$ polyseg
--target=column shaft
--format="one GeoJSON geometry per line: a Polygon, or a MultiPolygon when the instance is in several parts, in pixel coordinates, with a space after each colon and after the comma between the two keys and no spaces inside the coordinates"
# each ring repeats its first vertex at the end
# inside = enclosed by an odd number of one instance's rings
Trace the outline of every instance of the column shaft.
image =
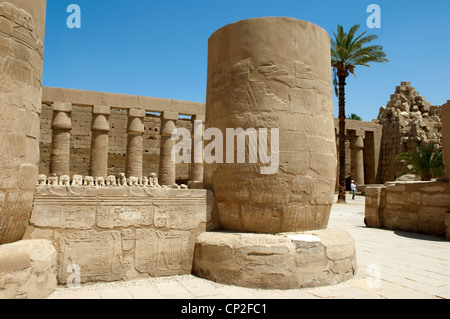
{"type": "Polygon", "coordinates": [[[143,166],[143,142],[144,126],[145,110],[129,110],[128,117],[128,127],[127,131],[128,137],[127,145],[126,164],[126,177],[137,177],[142,178],[143,166]]]}
{"type": "Polygon", "coordinates": [[[358,185],[365,185],[364,170],[364,140],[362,136],[356,136],[351,138],[351,144],[352,160],[353,166],[352,173],[352,177],[358,185]]]}
{"type": "Polygon", "coordinates": [[[193,130],[192,139],[191,160],[189,176],[189,180],[195,182],[203,182],[203,149],[204,145],[203,140],[203,135],[205,124],[204,116],[197,115],[192,117],[192,126],[193,124],[192,132],[193,130]]]}
{"type": "Polygon", "coordinates": [[[46,7],[46,0],[35,0],[31,1],[17,0],[0,1],[0,140],[0,245],[14,242],[22,239],[28,223],[32,209],[38,173],[40,124],[39,118],[42,102],[42,79],[46,7]]]}
{"type": "Polygon", "coordinates": [[[107,175],[108,154],[109,148],[109,138],[108,134],[110,129],[109,124],[109,120],[110,108],[106,106],[94,106],[93,111],[92,128],[91,126],[92,134],[91,148],[90,165],[90,176],[97,177],[106,177],[107,175]]]}
{"type": "Polygon", "coordinates": [[[68,103],[61,103],[55,102],[52,107],[53,111],[52,130],[53,130],[52,139],[52,144],[50,168],[50,173],[54,173],[59,176],[68,175],[70,174],[70,132],[72,128],[71,114],[72,110],[72,104],[68,103]]]}
{"type": "Polygon", "coordinates": [[[176,129],[176,122],[178,119],[178,113],[172,112],[163,112],[161,116],[161,128],[160,132],[161,136],[160,152],[159,175],[159,185],[171,185],[175,184],[176,176],[176,167],[175,162],[172,157],[172,150],[175,145],[175,140],[171,139],[172,132],[176,129]]]}

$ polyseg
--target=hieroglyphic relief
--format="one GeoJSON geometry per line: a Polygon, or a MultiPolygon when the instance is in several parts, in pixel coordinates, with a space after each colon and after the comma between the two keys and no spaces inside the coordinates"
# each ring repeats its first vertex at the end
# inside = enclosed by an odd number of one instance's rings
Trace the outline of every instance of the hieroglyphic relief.
{"type": "Polygon", "coordinates": [[[164,275],[172,275],[177,274],[190,273],[192,262],[193,251],[189,251],[189,240],[191,235],[189,232],[177,231],[157,231],[150,229],[138,229],[136,232],[136,249],[135,256],[136,268],[139,272],[148,273],[153,276],[164,275]]]}
{"type": "Polygon", "coordinates": [[[47,203],[36,203],[30,220],[30,224],[39,227],[45,227],[65,229],[77,229],[84,230],[91,229],[95,223],[95,206],[83,205],[61,205],[58,203],[51,204],[47,203]]]}
{"type": "Polygon", "coordinates": [[[131,251],[133,248],[136,237],[135,231],[132,229],[123,229],[122,232],[122,249],[125,251],[131,251]]]}
{"type": "Polygon", "coordinates": [[[97,226],[101,228],[114,228],[119,227],[142,226],[149,226],[153,225],[153,208],[152,204],[147,206],[98,206],[96,214],[97,226]]]}
{"type": "Polygon", "coordinates": [[[124,272],[122,262],[122,248],[121,233],[118,231],[97,232],[93,231],[81,231],[73,233],[61,238],[60,243],[61,260],[60,264],[59,279],[60,283],[65,283],[69,274],[66,271],[68,266],[74,264],[79,265],[81,272],[81,282],[104,280],[119,280],[123,279],[124,272]]]}
{"type": "Polygon", "coordinates": [[[33,199],[33,195],[35,190],[35,183],[37,175],[37,169],[34,165],[23,164],[19,170],[18,183],[19,187],[15,190],[11,190],[8,194],[3,211],[1,211],[3,219],[2,218],[4,227],[0,228],[0,241],[6,241],[13,242],[21,239],[25,231],[28,220],[30,216],[33,199]]]}
{"type": "Polygon", "coordinates": [[[206,208],[202,205],[180,205],[176,203],[170,203],[159,201],[155,201],[154,216],[154,225],[158,228],[164,228],[184,230],[194,229],[198,227],[201,222],[206,222],[206,208]]]}
{"type": "Polygon", "coordinates": [[[183,270],[186,266],[191,264],[187,248],[189,239],[189,233],[178,231],[156,231],[157,239],[156,272],[176,271],[183,270]]]}

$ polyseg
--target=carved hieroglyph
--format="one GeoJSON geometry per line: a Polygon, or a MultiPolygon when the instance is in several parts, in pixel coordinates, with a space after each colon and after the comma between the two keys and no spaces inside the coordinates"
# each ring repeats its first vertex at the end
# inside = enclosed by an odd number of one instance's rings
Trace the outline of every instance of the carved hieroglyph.
{"type": "Polygon", "coordinates": [[[23,0],[10,0],[6,2],[0,1],[0,142],[0,244],[13,242],[22,239],[31,210],[38,171],[37,167],[39,156],[39,115],[41,106],[42,88],[43,49],[45,21],[46,0],[27,1],[23,0]]]}
{"type": "Polygon", "coordinates": [[[207,219],[208,194],[206,190],[188,190],[164,188],[59,186],[41,185],[37,188],[31,217],[24,239],[46,239],[52,241],[59,254],[60,266],[58,272],[59,284],[66,284],[73,274],[69,266],[74,265],[80,269],[81,282],[102,281],[114,281],[124,279],[132,279],[148,276],[161,276],[191,274],[196,237],[206,230],[207,219]]]}
{"type": "MultiPolygon", "coordinates": [[[[327,227],[333,197],[337,162],[333,115],[329,35],[321,28],[308,22],[289,18],[277,18],[272,17],[244,20],[228,25],[215,32],[209,40],[208,78],[205,129],[218,128],[225,134],[227,128],[259,129],[266,128],[270,134],[270,129],[279,129],[279,168],[277,173],[272,175],[262,175],[259,168],[266,166],[259,157],[257,164],[249,164],[248,156],[244,164],[219,163],[205,164],[205,185],[214,189],[221,224],[226,230],[272,233],[321,229],[327,227]]],[[[271,151],[270,140],[266,148],[271,151]]],[[[250,153],[246,144],[246,155],[250,153]]]]}

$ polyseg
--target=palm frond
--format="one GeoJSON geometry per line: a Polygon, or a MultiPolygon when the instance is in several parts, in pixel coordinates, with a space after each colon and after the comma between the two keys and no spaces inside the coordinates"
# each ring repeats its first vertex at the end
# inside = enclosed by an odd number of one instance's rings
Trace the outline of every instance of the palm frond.
{"type": "Polygon", "coordinates": [[[398,156],[396,160],[402,161],[407,167],[405,173],[412,174],[416,175],[421,177],[423,181],[427,181],[444,175],[444,168],[443,161],[442,150],[435,151],[435,144],[432,143],[428,145],[419,145],[416,150],[407,153],[403,153],[398,156]]]}

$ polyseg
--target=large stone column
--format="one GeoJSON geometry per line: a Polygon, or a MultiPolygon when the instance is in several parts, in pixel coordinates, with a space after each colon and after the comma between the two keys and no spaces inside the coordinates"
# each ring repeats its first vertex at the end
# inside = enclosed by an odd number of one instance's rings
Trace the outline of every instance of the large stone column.
{"type": "Polygon", "coordinates": [[[50,173],[55,173],[59,176],[70,174],[70,132],[72,128],[71,114],[72,110],[72,103],[65,103],[55,102],[52,107],[53,111],[52,130],[53,130],[52,139],[52,146],[50,168],[50,173]]]}
{"type": "Polygon", "coordinates": [[[350,146],[352,154],[351,158],[352,160],[352,177],[358,185],[365,185],[364,170],[364,140],[362,136],[353,136],[351,139],[351,144],[350,146]]]}
{"type": "MultiPolygon", "coordinates": [[[[330,45],[330,37],[326,31],[312,23],[290,18],[267,17],[240,21],[226,26],[215,32],[209,39],[207,97],[206,106],[206,130],[218,127],[227,143],[231,142],[226,133],[228,129],[256,130],[259,145],[245,146],[246,163],[230,163],[233,154],[226,152],[227,163],[207,163],[206,150],[210,148],[209,143],[205,146],[205,158],[204,173],[205,187],[214,189],[221,226],[226,230],[265,233],[276,233],[290,231],[302,231],[323,229],[327,227],[334,194],[337,160],[333,114],[330,45]],[[275,156],[267,163],[269,153],[276,154],[279,150],[279,165],[272,174],[262,173],[263,169],[275,162],[275,156]],[[270,150],[276,141],[270,137],[279,129],[279,149],[270,150]],[[251,163],[249,156],[250,150],[258,158],[257,163],[251,163]],[[267,129],[267,142],[263,137],[261,129],[267,129]]],[[[244,150],[235,143],[235,152],[244,150]]]]}
{"type": "Polygon", "coordinates": [[[142,178],[143,166],[143,142],[144,126],[145,110],[133,109],[128,110],[128,125],[127,132],[128,136],[126,160],[126,176],[131,177],[137,177],[142,178]]]}
{"type": "Polygon", "coordinates": [[[442,134],[443,154],[443,159],[445,171],[445,177],[450,180],[450,100],[448,100],[447,103],[442,106],[442,114],[441,118],[442,124],[442,134]]]}
{"type": "Polygon", "coordinates": [[[109,106],[103,106],[97,105],[93,107],[93,114],[91,130],[92,132],[91,148],[90,161],[90,176],[97,177],[105,177],[106,179],[107,174],[109,137],[108,134],[110,130],[109,117],[111,111],[109,106]]]}
{"type": "Polygon", "coordinates": [[[41,111],[42,89],[43,49],[45,29],[46,0],[11,0],[0,2],[0,244],[15,242],[22,239],[31,211],[38,171],[37,167],[39,159],[39,115],[41,111]]]}
{"type": "Polygon", "coordinates": [[[190,172],[189,177],[189,181],[194,182],[203,182],[203,151],[204,145],[203,140],[203,136],[205,121],[204,115],[196,115],[191,118],[192,124],[192,142],[190,172]]]}
{"type": "Polygon", "coordinates": [[[175,112],[162,112],[161,117],[161,126],[160,133],[161,137],[160,152],[159,175],[159,185],[171,185],[175,184],[176,176],[176,165],[171,153],[173,148],[175,145],[175,140],[172,140],[171,137],[173,132],[176,128],[176,122],[179,118],[179,114],[175,112]]]}
{"type": "Polygon", "coordinates": [[[204,159],[204,187],[213,189],[220,223],[224,231],[203,233],[196,241],[193,271],[197,276],[222,283],[262,289],[289,289],[339,283],[352,277],[356,269],[356,257],[353,240],[347,232],[334,229],[326,229],[334,195],[337,161],[332,99],[330,39],[326,31],[311,23],[289,18],[270,17],[245,20],[228,25],[214,33],[209,41],[208,82],[207,88],[205,140],[204,159]],[[227,147],[221,150],[223,140],[227,147]]]}

